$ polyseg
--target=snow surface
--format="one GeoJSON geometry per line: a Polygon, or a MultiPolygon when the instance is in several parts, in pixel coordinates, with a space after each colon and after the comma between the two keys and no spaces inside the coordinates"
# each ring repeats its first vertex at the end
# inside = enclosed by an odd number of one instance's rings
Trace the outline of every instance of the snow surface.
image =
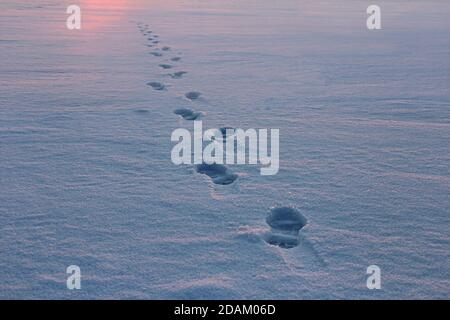
{"type": "Polygon", "coordinates": [[[450,298],[450,18],[450,1],[376,1],[382,8],[382,31],[368,31],[365,24],[367,1],[172,0],[146,1],[81,1],[83,30],[71,31],[65,28],[66,8],[72,1],[1,1],[0,16],[0,298],[16,298],[211,299],[450,298]],[[171,163],[171,131],[180,127],[192,130],[193,122],[173,113],[183,108],[202,115],[204,128],[280,128],[280,172],[274,176],[260,176],[258,166],[226,166],[238,178],[229,185],[215,184],[210,175],[197,172],[194,166],[176,166],[171,163]],[[272,207],[296,207],[308,222],[300,231],[298,246],[288,249],[267,243],[267,217],[272,207]],[[65,268],[74,263],[82,268],[82,290],[67,290],[65,268]],[[366,289],[366,268],[374,263],[382,269],[382,290],[366,289]],[[143,36],[138,27],[147,24],[152,32],[143,36]],[[189,91],[202,93],[197,99],[187,99],[189,91]]]}

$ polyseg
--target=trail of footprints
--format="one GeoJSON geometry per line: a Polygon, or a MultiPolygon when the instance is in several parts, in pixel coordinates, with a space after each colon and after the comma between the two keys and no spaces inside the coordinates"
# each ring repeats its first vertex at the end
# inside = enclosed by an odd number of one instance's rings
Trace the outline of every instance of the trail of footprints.
{"type": "MultiPolygon", "coordinates": [[[[233,173],[226,166],[219,164],[208,164],[205,163],[195,166],[195,172],[208,176],[214,184],[223,185],[227,185],[233,183],[238,178],[237,174],[233,173]]],[[[148,40],[147,46],[153,50],[148,53],[151,55],[158,58],[164,58],[171,53],[172,49],[166,45],[159,47],[161,41],[160,37],[151,30],[147,24],[138,23],[137,26],[140,32],[148,40]]],[[[174,114],[179,116],[183,119],[189,121],[197,120],[205,114],[188,108],[180,108],[175,110],[174,109],[174,114]]],[[[167,86],[161,82],[151,81],[146,84],[153,89],[159,91],[167,91],[167,86]]],[[[201,98],[201,93],[197,91],[193,91],[185,93],[185,97],[188,101],[193,102],[201,98]]],[[[163,70],[170,70],[176,68],[177,66],[164,61],[158,61],[158,66],[163,70]]],[[[169,77],[173,79],[182,79],[188,72],[180,70],[168,74],[169,77]]],[[[174,63],[181,61],[181,56],[169,56],[167,60],[174,63]]]]}
{"type": "MultiPolygon", "coordinates": [[[[307,220],[297,209],[290,207],[277,207],[271,209],[266,218],[266,222],[270,228],[270,231],[264,235],[264,240],[269,244],[278,246],[287,249],[295,247],[299,244],[299,231],[307,224],[307,220]]],[[[229,185],[233,183],[238,179],[238,175],[222,164],[212,164],[202,163],[195,166],[195,172],[208,176],[214,184],[221,185],[229,185]]],[[[158,47],[162,39],[150,29],[148,24],[138,23],[137,26],[141,34],[146,38],[148,42],[146,46],[153,49],[148,53],[157,58],[164,58],[172,52],[171,47],[167,46],[158,47]]],[[[172,112],[187,121],[192,121],[201,118],[205,114],[188,108],[178,108],[172,112]]],[[[170,62],[179,62],[183,59],[179,56],[169,56],[166,60],[170,61],[169,63],[162,61],[158,61],[158,66],[163,70],[170,70],[178,66],[170,64],[170,62]]],[[[151,81],[146,84],[156,91],[167,91],[166,85],[160,82],[155,81],[151,81]]],[[[191,102],[201,99],[201,93],[196,90],[185,93],[184,97],[191,102]]],[[[182,79],[187,73],[186,71],[176,71],[166,75],[173,79],[182,79]]],[[[234,129],[230,127],[220,127],[225,142],[228,135],[233,134],[234,129]]]]}

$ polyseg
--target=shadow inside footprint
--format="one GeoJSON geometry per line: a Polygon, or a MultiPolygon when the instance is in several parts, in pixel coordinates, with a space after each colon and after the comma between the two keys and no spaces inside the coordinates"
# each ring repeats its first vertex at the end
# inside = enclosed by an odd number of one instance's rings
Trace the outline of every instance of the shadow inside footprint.
{"type": "Polygon", "coordinates": [[[276,208],[272,208],[266,219],[267,224],[271,227],[270,233],[266,234],[266,242],[272,245],[276,245],[282,248],[288,249],[298,246],[299,231],[307,224],[307,220],[297,209],[290,207],[278,207],[276,208]]]}
{"type": "Polygon", "coordinates": [[[161,52],[153,51],[154,52],[150,52],[150,54],[157,57],[161,57],[163,54],[161,52]]]}
{"type": "Polygon", "coordinates": [[[196,165],[195,169],[198,173],[207,175],[212,179],[213,183],[223,185],[227,185],[232,183],[236,180],[238,176],[228,170],[228,168],[223,165],[214,163],[212,164],[201,163],[203,164],[196,165]]]}
{"type": "Polygon", "coordinates": [[[147,85],[152,87],[153,89],[158,90],[160,91],[165,89],[165,85],[161,83],[157,82],[148,82],[147,85]]]}
{"type": "Polygon", "coordinates": [[[201,93],[200,92],[192,91],[193,92],[189,92],[185,94],[185,97],[190,100],[197,100],[201,95],[201,93]]]}
{"type": "Polygon", "coordinates": [[[174,57],[170,59],[172,61],[177,62],[175,61],[180,61],[181,59],[181,57],[174,57]]]}
{"type": "Polygon", "coordinates": [[[181,116],[183,119],[188,120],[195,120],[201,116],[203,114],[200,112],[196,112],[190,109],[185,108],[175,109],[174,113],[181,116]]]}
{"type": "MultiPolygon", "coordinates": [[[[221,134],[221,142],[226,143],[228,140],[228,138],[233,138],[233,142],[236,131],[236,129],[231,127],[220,127],[219,130],[221,134]]],[[[213,137],[211,138],[214,140],[217,138],[213,137]]]]}
{"type": "Polygon", "coordinates": [[[171,74],[168,75],[174,79],[179,79],[183,77],[183,75],[187,73],[188,72],[183,71],[179,71],[171,74]]]}
{"type": "Polygon", "coordinates": [[[170,47],[166,46],[165,46],[160,49],[164,51],[169,51],[170,49],[170,47]]]}
{"type": "Polygon", "coordinates": [[[236,132],[236,129],[231,127],[222,127],[219,129],[222,134],[224,140],[225,140],[230,137],[234,136],[236,132]]]}
{"type": "Polygon", "coordinates": [[[172,65],[166,64],[161,64],[158,66],[164,69],[171,69],[172,67],[172,65]]]}
{"type": "Polygon", "coordinates": [[[148,114],[149,112],[148,110],[144,109],[138,109],[133,111],[136,113],[139,114],[148,114]]]}

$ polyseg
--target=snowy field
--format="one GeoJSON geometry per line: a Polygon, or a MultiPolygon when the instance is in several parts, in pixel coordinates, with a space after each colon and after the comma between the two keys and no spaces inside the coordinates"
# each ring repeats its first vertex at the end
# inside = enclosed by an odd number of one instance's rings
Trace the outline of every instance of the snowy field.
{"type": "Polygon", "coordinates": [[[450,1],[374,1],[382,8],[382,30],[369,31],[366,26],[368,1],[246,0],[53,1],[0,1],[0,298],[5,299],[223,299],[371,299],[450,298],[450,1]],[[280,128],[280,171],[274,176],[261,176],[257,165],[226,165],[234,180],[222,185],[193,165],[175,166],[171,161],[171,132],[177,128],[193,129],[192,116],[173,112],[184,107],[200,114],[205,128],[280,128]],[[307,220],[297,240],[289,249],[272,243],[268,216],[272,207],[295,207],[307,220]],[[76,3],[82,8],[82,30],[66,29],[66,6],[76,3]],[[82,290],[66,289],[66,267],[78,264],[82,274],[82,290]],[[382,290],[368,290],[366,269],[370,264],[381,267],[382,290]],[[201,92],[199,99],[186,99],[187,92],[201,92]]]}

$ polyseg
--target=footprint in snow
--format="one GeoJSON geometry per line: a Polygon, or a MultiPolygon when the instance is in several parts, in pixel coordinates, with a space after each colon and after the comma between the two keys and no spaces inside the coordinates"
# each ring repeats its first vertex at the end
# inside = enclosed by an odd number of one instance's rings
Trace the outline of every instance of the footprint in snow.
{"type": "Polygon", "coordinates": [[[199,118],[202,114],[201,112],[197,112],[190,109],[185,108],[175,109],[174,113],[181,116],[183,119],[188,120],[195,120],[199,118]]]}
{"type": "Polygon", "coordinates": [[[165,89],[165,85],[159,82],[148,82],[147,85],[148,85],[154,89],[160,91],[165,89]]]}
{"type": "Polygon", "coordinates": [[[142,115],[150,113],[149,112],[149,111],[145,109],[138,109],[133,111],[136,112],[134,113],[140,114],[142,115]]]}
{"type": "Polygon", "coordinates": [[[234,182],[238,178],[237,174],[232,173],[226,166],[220,164],[212,163],[214,164],[201,163],[203,164],[196,165],[195,169],[197,173],[208,175],[206,176],[210,177],[213,183],[221,185],[228,185],[234,182]]]}
{"type": "Polygon", "coordinates": [[[192,101],[193,100],[197,100],[201,95],[201,93],[199,92],[194,91],[190,92],[187,92],[185,95],[186,98],[192,101]]]}
{"type": "Polygon", "coordinates": [[[183,75],[184,75],[188,72],[183,71],[179,71],[171,74],[168,75],[172,78],[175,79],[179,79],[183,77],[183,75]]]}
{"type": "Polygon", "coordinates": [[[160,52],[156,51],[151,51],[153,52],[148,53],[156,57],[160,57],[164,55],[160,52]]]}
{"type": "Polygon", "coordinates": [[[299,244],[299,232],[307,223],[307,219],[296,209],[292,207],[276,207],[271,209],[270,213],[267,215],[266,220],[271,229],[265,238],[266,242],[272,245],[276,245],[282,248],[288,249],[295,247],[299,244]]]}
{"type": "Polygon", "coordinates": [[[171,69],[172,67],[172,65],[168,64],[161,64],[158,66],[164,69],[171,69]]]}
{"type": "Polygon", "coordinates": [[[227,140],[227,139],[234,136],[236,132],[236,129],[232,127],[225,126],[225,127],[218,128],[222,134],[222,139],[225,143],[227,140]]]}

